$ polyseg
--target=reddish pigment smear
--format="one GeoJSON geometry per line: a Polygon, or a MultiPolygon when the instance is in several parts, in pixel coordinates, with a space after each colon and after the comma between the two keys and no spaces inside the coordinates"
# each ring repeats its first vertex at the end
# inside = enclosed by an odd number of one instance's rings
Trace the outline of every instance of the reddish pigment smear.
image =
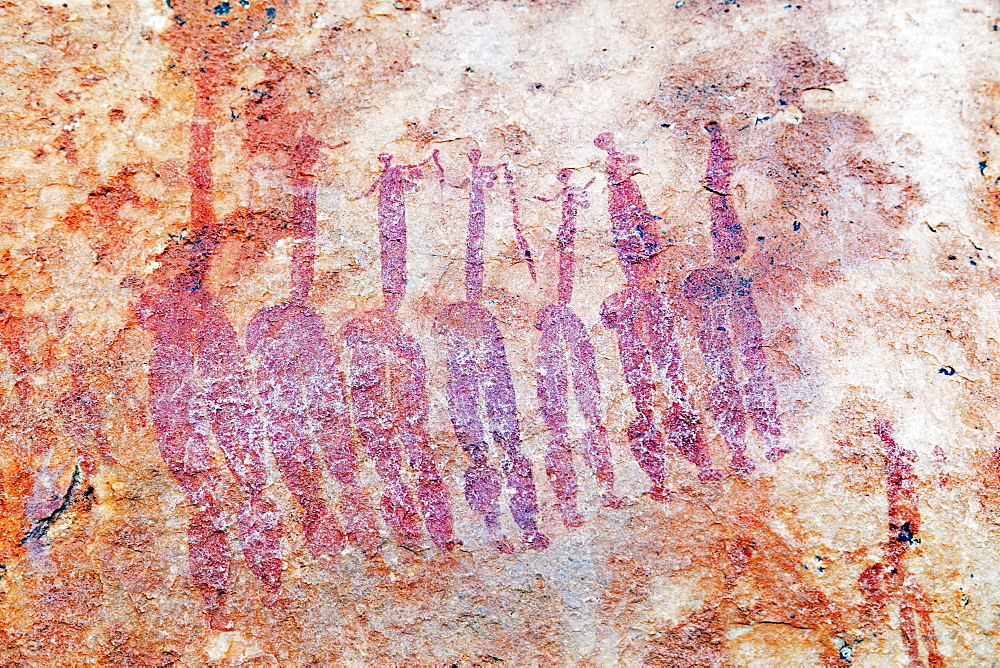
{"type": "Polygon", "coordinates": [[[927,664],[933,668],[946,665],[938,650],[936,635],[930,615],[932,610],[924,592],[906,566],[905,555],[911,544],[920,542],[915,537],[920,527],[919,498],[916,488],[917,480],[912,467],[917,458],[914,452],[901,447],[894,441],[892,424],[886,420],[876,420],[873,428],[884,446],[886,486],[888,506],[888,532],[884,543],[882,560],[866,569],[859,578],[859,586],[866,599],[869,614],[881,612],[890,601],[899,605],[899,626],[902,641],[912,665],[922,666],[921,645],[926,650],[927,664]]]}
{"type": "Polygon", "coordinates": [[[538,313],[535,326],[542,332],[537,359],[537,391],[542,413],[551,436],[550,446],[546,456],[546,470],[567,528],[583,524],[583,517],[576,508],[577,480],[568,426],[569,382],[572,377],[574,394],[587,425],[583,438],[585,460],[604,489],[603,502],[605,506],[619,507],[623,502],[614,492],[614,472],[610,448],[601,415],[599,378],[597,374],[595,350],[588,333],[581,320],[568,306],[572,296],[575,266],[574,243],[578,209],[590,207],[586,192],[593,180],[583,188],[568,185],[571,170],[563,169],[557,178],[564,186],[557,196],[550,199],[535,197],[543,201],[560,200],[562,205],[562,221],[556,237],[559,251],[558,303],[544,308],[538,313]]]}
{"type": "Polygon", "coordinates": [[[84,386],[78,374],[74,376],[71,390],[59,399],[56,409],[67,431],[75,443],[80,458],[82,471],[89,476],[96,472],[98,461],[114,464],[115,460],[111,453],[108,439],[101,427],[103,420],[97,397],[84,386]]]}
{"type": "Polygon", "coordinates": [[[595,145],[608,153],[606,167],[609,189],[609,212],[620,263],[629,286],[605,300],[601,310],[602,321],[606,327],[616,330],[622,367],[638,416],[628,427],[629,446],[640,466],[652,480],[651,496],[667,502],[671,494],[664,486],[666,471],[665,436],[690,461],[699,469],[699,480],[705,481],[721,479],[721,473],[712,467],[698,416],[689,403],[674,325],[675,316],[660,296],[639,285],[653,273],[653,259],[658,252],[660,243],[655,221],[632,177],[640,172],[633,164],[638,157],[619,153],[609,132],[595,138],[595,145]],[[656,423],[656,382],[654,370],[659,373],[670,397],[670,406],[661,414],[662,427],[656,423]]]}
{"type": "MultiPolygon", "coordinates": [[[[502,551],[509,552],[514,548],[501,530],[499,519],[499,498],[501,490],[497,470],[489,464],[488,450],[480,407],[484,405],[486,418],[494,442],[504,457],[501,466],[511,493],[509,504],[514,521],[521,530],[524,541],[538,549],[547,548],[549,540],[538,528],[536,518],[538,507],[530,460],[520,452],[520,428],[516,400],[503,337],[490,312],[480,304],[483,281],[483,241],[486,219],[485,189],[492,187],[502,166],[480,165],[481,152],[474,148],[468,155],[472,168],[470,177],[457,187],[468,188],[470,202],[466,256],[466,300],[446,307],[438,319],[436,330],[446,336],[450,377],[447,388],[448,403],[454,428],[459,442],[472,462],[465,475],[465,494],[470,507],[482,516],[489,539],[502,551]]],[[[443,185],[445,175],[438,164],[443,185]]]]}
{"type": "Polygon", "coordinates": [[[699,343],[706,365],[716,382],[709,394],[709,405],[717,427],[731,452],[733,469],[740,471],[751,471],[755,465],[746,455],[746,412],[767,446],[766,458],[773,462],[790,451],[780,444],[780,428],[775,387],[767,371],[767,361],[763,346],[761,322],[753,299],[750,283],[730,267],[746,252],[745,234],[728,195],[735,157],[718,124],[713,122],[705,126],[711,137],[711,148],[706,174],[707,188],[710,192],[711,231],[715,261],[712,266],[696,270],[689,275],[684,286],[684,296],[697,307],[699,343]],[[737,377],[734,359],[738,356],[749,377],[741,388],[737,377]]]}
{"type": "Polygon", "coordinates": [[[381,250],[382,280],[386,309],[370,312],[348,323],[344,331],[345,340],[351,349],[350,382],[354,421],[366,451],[373,461],[384,486],[381,505],[383,516],[401,545],[416,546],[419,542],[421,517],[433,542],[440,550],[451,550],[454,545],[451,504],[435,461],[427,430],[429,403],[426,387],[426,365],[421,348],[414,338],[406,333],[398,317],[398,309],[407,289],[405,193],[416,187],[416,180],[422,176],[420,170],[430,159],[419,165],[391,165],[392,156],[383,154],[379,157],[384,166],[383,172],[365,194],[379,190],[378,217],[381,250]],[[420,504],[419,513],[410,488],[402,478],[404,454],[416,478],[416,491],[420,504]]]}
{"type": "MultiPolygon", "coordinates": [[[[153,333],[154,342],[149,374],[150,407],[157,430],[161,454],[193,506],[200,508],[189,524],[189,554],[192,580],[203,590],[212,625],[229,625],[221,612],[231,559],[221,507],[222,474],[214,465],[208,437],[213,435],[244,495],[239,520],[239,532],[247,565],[270,591],[280,590],[281,564],[280,549],[281,517],[275,504],[264,492],[268,479],[264,463],[264,432],[250,394],[244,354],[233,328],[203,283],[217,245],[218,227],[212,205],[212,181],[210,167],[213,131],[208,123],[197,120],[192,123],[189,169],[192,234],[179,250],[187,265],[166,283],[142,295],[136,314],[143,327],[153,333]]],[[[206,115],[210,106],[201,101],[195,118],[206,115]]]]}
{"type": "Polygon", "coordinates": [[[286,485],[304,509],[303,526],[307,545],[314,556],[334,556],[342,550],[348,537],[365,552],[374,552],[378,541],[375,520],[368,497],[356,481],[355,472],[357,467],[338,356],[330,344],[322,318],[304,302],[312,288],[316,229],[316,184],[314,174],[322,143],[306,134],[296,144],[287,168],[292,178],[292,229],[295,239],[292,262],[292,287],[290,300],[260,311],[251,321],[247,333],[248,351],[258,359],[257,384],[273,453],[286,485]],[[344,511],[348,525],[346,531],[323,498],[321,473],[317,467],[315,446],[318,441],[332,472],[345,491],[344,511]]]}

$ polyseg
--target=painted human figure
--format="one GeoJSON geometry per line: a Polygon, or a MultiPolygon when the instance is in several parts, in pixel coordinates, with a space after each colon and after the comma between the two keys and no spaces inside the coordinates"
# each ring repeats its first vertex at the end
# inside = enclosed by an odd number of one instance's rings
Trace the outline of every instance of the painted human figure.
{"type": "MultiPolygon", "coordinates": [[[[172,249],[182,267],[176,274],[142,296],[136,312],[141,325],[153,334],[153,353],[149,371],[150,407],[157,430],[160,453],[193,507],[198,508],[189,525],[189,555],[192,579],[202,590],[212,626],[229,624],[223,612],[231,557],[226,536],[226,520],[222,512],[223,478],[213,459],[209,437],[214,436],[244,496],[239,519],[239,531],[246,563],[269,591],[280,590],[281,563],[280,550],[281,520],[276,504],[266,495],[267,474],[264,462],[264,431],[251,395],[245,356],[232,325],[203,283],[216,242],[210,229],[199,229],[191,241],[172,249]]],[[[204,208],[194,204],[195,215],[204,215],[204,208]]],[[[195,185],[193,200],[205,192],[195,185]]]]}
{"type": "MultiPolygon", "coordinates": [[[[509,507],[515,523],[521,531],[523,540],[538,550],[548,546],[548,538],[539,529],[536,518],[538,507],[530,460],[520,450],[520,426],[514,389],[506,354],[504,339],[492,315],[481,303],[484,270],[483,245],[486,217],[486,190],[492,187],[505,165],[481,165],[481,151],[472,148],[468,155],[472,172],[464,182],[453,187],[469,190],[469,216],[466,244],[465,300],[446,307],[437,320],[436,331],[447,338],[447,362],[450,373],[447,389],[448,402],[456,437],[472,463],[465,472],[465,495],[470,507],[482,517],[488,538],[503,552],[513,552],[513,545],[501,530],[499,501],[501,490],[498,471],[490,464],[486,433],[486,425],[503,457],[501,466],[510,492],[509,507]],[[484,407],[487,425],[483,421],[480,406],[484,407]]],[[[443,185],[445,175],[438,164],[443,185]]]]}
{"type": "Polygon", "coordinates": [[[619,507],[623,502],[614,492],[614,470],[606,430],[602,422],[600,389],[594,346],[581,320],[569,307],[572,297],[575,266],[574,243],[578,210],[590,206],[586,193],[593,180],[582,187],[568,185],[572,170],[563,168],[556,177],[563,187],[554,198],[535,197],[543,202],[560,201],[562,217],[556,237],[559,253],[557,303],[544,307],[537,315],[535,325],[541,332],[537,362],[537,391],[543,417],[550,432],[550,445],[546,458],[546,470],[560,507],[565,525],[572,528],[582,525],[583,517],[575,506],[578,486],[568,425],[569,387],[572,380],[574,395],[587,426],[582,438],[584,459],[603,488],[602,501],[605,506],[619,507]]]}
{"type": "Polygon", "coordinates": [[[150,408],[157,431],[160,453],[196,511],[189,523],[189,560],[192,580],[202,590],[210,626],[227,629],[231,622],[223,611],[231,556],[226,535],[227,522],[222,509],[225,480],[214,462],[210,438],[220,447],[242,493],[238,523],[242,549],[248,567],[272,595],[279,592],[282,563],[280,554],[281,518],[277,506],[266,494],[265,435],[251,392],[245,352],[231,323],[204,283],[221,235],[212,200],[213,96],[215,85],[209,72],[196,77],[196,104],[190,130],[191,147],[188,168],[190,187],[190,234],[179,242],[171,242],[159,259],[162,265],[154,275],[155,285],[141,296],[136,312],[139,323],[153,335],[153,351],[149,370],[150,408]]]}
{"type": "MultiPolygon", "coordinates": [[[[256,382],[271,448],[283,480],[304,511],[303,524],[306,542],[313,556],[336,556],[349,540],[367,554],[374,554],[379,542],[371,500],[356,479],[357,463],[339,356],[330,341],[323,319],[306,303],[313,283],[317,225],[316,204],[317,187],[315,175],[322,148],[332,148],[304,132],[292,137],[290,158],[283,166],[292,186],[291,232],[293,239],[290,298],[260,311],[252,319],[247,330],[247,348],[256,361],[256,382]],[[317,446],[329,471],[341,488],[346,529],[324,500],[322,472],[317,465],[317,446]]],[[[276,118],[280,115],[273,108],[267,112],[276,118]]]]}
{"type": "Polygon", "coordinates": [[[886,487],[888,506],[888,530],[886,539],[882,546],[883,559],[864,570],[859,578],[859,586],[867,602],[867,611],[870,617],[884,614],[884,608],[891,601],[899,605],[899,627],[902,641],[912,666],[928,666],[935,668],[944,666],[944,659],[938,651],[935,631],[930,615],[932,610],[924,592],[906,566],[905,556],[910,545],[920,541],[915,538],[920,528],[919,496],[916,489],[916,476],[912,468],[916,458],[913,451],[901,447],[894,441],[892,424],[886,420],[877,420],[874,424],[875,431],[884,446],[886,487]],[[921,659],[921,645],[925,649],[927,664],[921,659]]]}
{"type": "Polygon", "coordinates": [[[738,471],[751,471],[755,466],[746,454],[746,412],[767,445],[766,459],[775,461],[790,450],[781,445],[775,385],[767,371],[767,360],[763,347],[761,322],[753,298],[750,282],[741,276],[734,266],[746,251],[745,235],[728,193],[735,159],[719,125],[713,122],[705,126],[711,137],[711,148],[707,171],[707,189],[710,193],[711,220],[714,260],[713,265],[693,271],[685,282],[684,295],[696,307],[698,315],[698,338],[704,361],[716,382],[709,394],[709,405],[717,428],[731,451],[733,468],[738,471]],[[737,378],[734,356],[738,357],[749,376],[741,388],[737,378]]]}
{"type": "Polygon", "coordinates": [[[421,536],[420,517],[436,547],[449,551],[454,545],[451,506],[443,480],[437,468],[427,429],[429,405],[426,383],[426,365],[419,343],[406,332],[399,318],[399,309],[406,292],[407,227],[405,213],[405,194],[416,187],[416,180],[422,177],[420,168],[429,163],[430,159],[418,165],[392,165],[392,155],[382,154],[383,171],[364,195],[379,191],[377,213],[381,252],[382,289],[385,302],[384,308],[369,312],[349,322],[344,330],[344,337],[352,352],[349,374],[354,422],[365,448],[384,484],[381,506],[383,517],[402,545],[417,546],[421,536]],[[402,476],[404,456],[415,476],[416,495],[419,500],[419,512],[410,488],[402,476]]]}
{"type": "Polygon", "coordinates": [[[645,286],[655,273],[654,261],[661,248],[655,217],[651,214],[633,177],[639,173],[636,156],[623,154],[615,146],[613,135],[604,132],[595,139],[595,145],[608,153],[606,168],[609,190],[608,202],[612,231],[621,267],[626,277],[627,287],[606,299],[602,305],[601,316],[606,327],[616,330],[620,357],[625,377],[638,415],[628,428],[629,444],[635,458],[652,482],[651,497],[668,502],[672,496],[664,485],[666,470],[665,440],[669,440],[698,469],[701,482],[721,479],[721,473],[714,468],[705,446],[701,423],[689,401],[674,324],[675,316],[663,298],[645,286]],[[668,394],[669,406],[657,417],[657,381],[664,386],[668,394]]]}

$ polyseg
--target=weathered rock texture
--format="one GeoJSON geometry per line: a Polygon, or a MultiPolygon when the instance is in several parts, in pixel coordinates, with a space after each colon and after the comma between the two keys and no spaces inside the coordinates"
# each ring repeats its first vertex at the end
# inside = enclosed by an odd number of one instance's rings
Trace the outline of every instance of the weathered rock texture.
{"type": "Polygon", "coordinates": [[[1000,469],[996,419],[1000,358],[996,252],[1000,173],[998,3],[987,0],[876,2],[501,0],[138,0],[134,2],[0,2],[0,180],[0,474],[0,657],[5,665],[386,665],[393,664],[756,665],[990,665],[998,649],[1000,469]]]}

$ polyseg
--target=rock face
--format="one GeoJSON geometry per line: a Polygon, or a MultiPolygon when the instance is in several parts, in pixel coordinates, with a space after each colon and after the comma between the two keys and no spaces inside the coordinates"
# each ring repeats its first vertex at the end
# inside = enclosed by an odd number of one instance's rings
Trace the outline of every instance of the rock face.
{"type": "Polygon", "coordinates": [[[0,79],[0,253],[0,659],[7,665],[435,665],[528,664],[704,666],[988,665],[998,654],[1000,470],[996,415],[1000,360],[996,295],[1000,153],[998,4],[986,0],[852,3],[430,0],[68,2],[0,3],[4,57],[0,79]]]}

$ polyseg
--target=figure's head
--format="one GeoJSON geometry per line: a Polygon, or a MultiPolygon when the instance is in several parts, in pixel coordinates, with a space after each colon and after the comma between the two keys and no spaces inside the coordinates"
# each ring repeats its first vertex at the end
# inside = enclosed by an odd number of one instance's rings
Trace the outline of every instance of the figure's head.
{"type": "Polygon", "coordinates": [[[472,148],[468,153],[468,158],[473,165],[478,165],[481,159],[482,155],[481,150],[477,148],[472,148]]]}
{"type": "Polygon", "coordinates": [[[564,168],[559,171],[557,175],[557,180],[564,184],[567,184],[572,174],[572,170],[568,168],[564,168]]]}
{"type": "Polygon", "coordinates": [[[383,153],[378,156],[378,160],[383,163],[385,167],[389,167],[393,156],[391,154],[383,153]]]}
{"type": "Polygon", "coordinates": [[[606,132],[600,134],[595,138],[594,143],[596,147],[609,153],[613,153],[616,152],[613,133],[606,132]]]}

